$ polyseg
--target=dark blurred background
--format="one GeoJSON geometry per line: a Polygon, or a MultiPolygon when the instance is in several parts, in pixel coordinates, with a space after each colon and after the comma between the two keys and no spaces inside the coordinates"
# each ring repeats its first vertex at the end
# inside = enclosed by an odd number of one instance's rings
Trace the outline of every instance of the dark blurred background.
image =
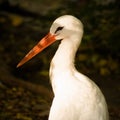
{"type": "Polygon", "coordinates": [[[104,94],[107,101],[111,120],[120,120],[120,52],[120,42],[119,38],[120,32],[120,14],[119,10],[120,6],[120,0],[56,0],[58,1],[44,0],[0,0],[0,120],[47,120],[49,109],[53,96],[49,79],[49,68],[50,62],[57,48],[59,43],[56,43],[46,49],[41,53],[28,62],[20,68],[15,68],[18,63],[25,55],[43,36],[47,34],[52,23],[56,18],[62,15],[69,14],[73,15],[80,19],[84,25],[84,34],[83,39],[76,56],[76,66],[79,71],[84,74],[91,78],[100,88],[104,94]]]}

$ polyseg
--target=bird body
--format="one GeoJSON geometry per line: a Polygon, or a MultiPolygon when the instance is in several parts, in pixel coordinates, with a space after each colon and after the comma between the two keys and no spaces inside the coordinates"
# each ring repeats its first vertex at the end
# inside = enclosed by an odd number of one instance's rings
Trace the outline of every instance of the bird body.
{"type": "Polygon", "coordinates": [[[100,90],[95,83],[86,76],[78,72],[75,67],[74,64],[75,55],[81,41],[83,33],[83,26],[80,20],[70,15],[65,15],[56,19],[53,23],[50,29],[50,33],[46,36],[28,53],[18,65],[18,67],[20,66],[37,54],[37,53],[41,51],[47,46],[51,44],[55,41],[57,40],[61,40],[61,42],[51,62],[50,69],[50,79],[52,86],[54,94],[54,97],[50,111],[49,120],[108,120],[109,118],[108,114],[107,105],[104,96],[100,90]]]}
{"type": "Polygon", "coordinates": [[[52,106],[50,112],[49,120],[89,120],[108,120],[107,116],[108,116],[107,110],[107,106],[104,99],[103,95],[97,86],[88,78],[82,74],[77,72],[76,70],[73,70],[72,75],[71,72],[64,72],[64,71],[60,74],[59,78],[52,79],[53,82],[52,85],[54,92],[55,96],[53,100],[52,106]]]}

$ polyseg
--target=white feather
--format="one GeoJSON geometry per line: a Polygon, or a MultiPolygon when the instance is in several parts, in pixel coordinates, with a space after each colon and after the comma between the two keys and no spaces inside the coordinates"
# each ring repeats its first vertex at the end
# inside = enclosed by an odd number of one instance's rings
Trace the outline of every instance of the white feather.
{"type": "Polygon", "coordinates": [[[55,55],[52,60],[50,68],[50,78],[52,85],[53,90],[55,95],[52,104],[50,111],[49,120],[109,120],[107,107],[105,99],[102,93],[95,83],[89,79],[89,78],[82,74],[77,71],[74,66],[74,61],[75,55],[81,41],[83,33],[83,26],[81,22],[76,18],[72,16],[68,15],[65,15],[55,20],[50,30],[50,34],[55,34],[54,32],[56,28],[60,26],[65,27],[60,31],[56,34],[56,40],[57,39],[62,39],[61,43],[55,55]]]}

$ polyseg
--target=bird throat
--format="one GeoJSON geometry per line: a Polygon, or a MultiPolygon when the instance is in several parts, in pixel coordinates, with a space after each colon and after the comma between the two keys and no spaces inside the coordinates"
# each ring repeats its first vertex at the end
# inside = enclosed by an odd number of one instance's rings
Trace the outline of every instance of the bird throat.
{"type": "Polygon", "coordinates": [[[72,43],[69,42],[69,45],[68,42],[62,40],[53,58],[51,64],[53,64],[54,68],[59,69],[63,69],[63,70],[68,68],[69,69],[71,65],[72,67],[74,64],[74,60],[76,52],[76,47],[74,50],[72,43]]]}

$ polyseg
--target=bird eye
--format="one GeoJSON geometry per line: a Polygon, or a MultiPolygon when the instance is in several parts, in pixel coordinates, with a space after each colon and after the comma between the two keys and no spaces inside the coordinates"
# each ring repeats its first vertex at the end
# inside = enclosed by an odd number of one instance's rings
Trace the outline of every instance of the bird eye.
{"type": "Polygon", "coordinates": [[[58,27],[55,32],[56,33],[64,28],[65,27],[58,27]]]}

